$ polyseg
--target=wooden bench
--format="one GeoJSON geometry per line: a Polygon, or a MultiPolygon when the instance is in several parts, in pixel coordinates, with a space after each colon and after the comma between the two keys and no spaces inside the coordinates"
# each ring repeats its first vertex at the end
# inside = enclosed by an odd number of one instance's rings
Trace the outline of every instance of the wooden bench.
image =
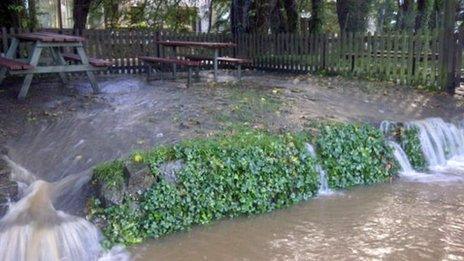
{"type": "Polygon", "coordinates": [[[34,66],[27,63],[3,57],[0,57],[0,67],[3,67],[7,69],[7,70],[16,71],[26,70],[34,68],[34,66]]]}
{"type": "MultiPolygon", "coordinates": [[[[241,81],[241,70],[242,65],[247,65],[252,63],[252,61],[248,59],[241,58],[225,57],[218,57],[217,59],[219,63],[220,62],[228,64],[232,64],[237,66],[238,79],[241,81]]],[[[194,61],[200,61],[198,62],[205,61],[210,61],[215,59],[213,57],[194,55],[185,55],[184,57],[187,59],[194,61]]]]}
{"type": "MultiPolygon", "coordinates": [[[[100,59],[93,58],[89,58],[89,64],[95,67],[99,67],[104,68],[111,66],[112,64],[111,62],[100,59]]],[[[66,54],[62,54],[63,58],[67,61],[80,62],[82,62],[80,56],[76,54],[68,53],[64,53],[66,54]]]]}
{"type": "Polygon", "coordinates": [[[185,66],[188,67],[188,80],[187,87],[190,87],[191,82],[192,78],[192,67],[197,67],[198,69],[200,65],[200,61],[187,60],[179,59],[176,57],[158,57],[146,56],[142,56],[138,58],[143,61],[147,66],[147,80],[150,80],[150,76],[152,71],[152,65],[157,64],[172,64],[173,66],[173,71],[172,71],[174,80],[176,77],[177,69],[177,65],[181,66],[185,66]]]}

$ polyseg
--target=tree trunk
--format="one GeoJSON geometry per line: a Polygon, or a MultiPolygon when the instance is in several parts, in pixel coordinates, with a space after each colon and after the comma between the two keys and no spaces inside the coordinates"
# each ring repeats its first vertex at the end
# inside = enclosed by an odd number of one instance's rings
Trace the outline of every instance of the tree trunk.
{"type": "Polygon", "coordinates": [[[443,89],[450,94],[454,93],[456,84],[455,79],[455,59],[454,61],[456,44],[454,38],[454,31],[455,21],[457,6],[457,0],[444,0],[443,28],[441,37],[442,37],[441,55],[442,57],[441,62],[442,62],[440,71],[441,75],[441,81],[443,89]]]}
{"type": "Polygon", "coordinates": [[[415,23],[415,29],[416,31],[419,30],[428,24],[428,13],[429,5],[428,7],[429,1],[427,0],[417,0],[417,13],[415,23]]]}
{"type": "Polygon", "coordinates": [[[267,33],[269,29],[270,25],[270,14],[273,7],[272,4],[273,1],[263,0],[256,0],[252,2],[250,12],[248,13],[249,19],[249,23],[246,29],[247,33],[267,33]]]}
{"type": "Polygon", "coordinates": [[[283,0],[277,0],[271,13],[271,20],[270,24],[271,30],[274,33],[281,33],[285,32],[289,29],[288,28],[284,14],[282,11],[284,8],[283,0]]]}
{"type": "Polygon", "coordinates": [[[369,12],[369,8],[371,0],[337,0],[336,4],[338,20],[341,32],[365,32],[367,25],[367,20],[369,12]]]}
{"type": "Polygon", "coordinates": [[[284,0],[286,13],[287,18],[288,32],[293,33],[297,32],[298,28],[299,17],[298,12],[296,0],[284,0]]]}
{"type": "Polygon", "coordinates": [[[232,0],[231,5],[230,19],[231,21],[231,30],[232,34],[237,35],[246,31],[246,30],[249,26],[249,14],[251,6],[251,0],[232,0]]]}
{"type": "Polygon", "coordinates": [[[429,27],[435,29],[440,27],[442,23],[443,9],[443,0],[434,0],[433,2],[429,23],[429,27]]]}
{"type": "Polygon", "coordinates": [[[210,0],[208,14],[208,18],[209,22],[208,27],[208,33],[210,33],[212,28],[213,16],[213,0],[210,0]]]}
{"type": "Polygon", "coordinates": [[[36,5],[35,0],[30,0],[28,1],[29,13],[28,18],[29,16],[29,22],[27,26],[29,29],[33,29],[37,27],[37,16],[36,5]]]}
{"type": "Polygon", "coordinates": [[[315,33],[317,34],[322,33],[324,7],[324,3],[323,0],[312,0],[311,2],[312,4],[311,9],[312,7],[311,14],[311,15],[309,23],[309,29],[310,33],[315,33]]]}
{"type": "Polygon", "coordinates": [[[397,24],[399,29],[404,30],[411,30],[414,28],[415,20],[414,4],[414,0],[401,0],[403,1],[398,0],[399,7],[398,18],[397,24]]]}
{"type": "Polygon", "coordinates": [[[85,29],[87,18],[92,0],[74,0],[73,9],[73,11],[74,31],[80,33],[85,29]]]}

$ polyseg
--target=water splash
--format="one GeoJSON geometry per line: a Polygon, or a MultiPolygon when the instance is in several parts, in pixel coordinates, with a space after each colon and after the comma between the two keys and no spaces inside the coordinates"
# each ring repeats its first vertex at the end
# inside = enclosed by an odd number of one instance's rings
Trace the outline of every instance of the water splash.
{"type": "Polygon", "coordinates": [[[424,155],[430,168],[441,167],[445,166],[451,158],[464,155],[464,134],[462,129],[451,123],[447,123],[440,118],[432,118],[423,120],[411,122],[406,127],[417,127],[419,130],[419,137],[424,155]]]}
{"type": "Polygon", "coordinates": [[[382,121],[379,128],[382,133],[386,134],[390,133],[393,129],[397,127],[398,123],[396,122],[390,121],[384,120],[386,121],[382,121]]]}
{"type": "Polygon", "coordinates": [[[416,174],[406,154],[399,144],[395,142],[391,141],[388,141],[389,145],[394,149],[394,156],[401,168],[401,170],[400,174],[404,176],[408,176],[412,174],[416,174]]]}
{"type": "Polygon", "coordinates": [[[12,170],[11,178],[18,178],[27,185],[23,193],[23,197],[17,202],[11,204],[7,213],[0,221],[0,260],[25,260],[97,260],[101,258],[105,260],[129,260],[129,255],[123,250],[115,250],[105,253],[100,244],[101,235],[97,228],[85,219],[56,210],[53,205],[54,201],[64,193],[68,193],[88,181],[88,175],[75,175],[56,182],[51,183],[36,179],[29,171],[15,163],[5,156],[7,162],[12,170]]]}
{"type": "MultiPolygon", "coordinates": [[[[321,195],[325,195],[332,194],[332,192],[329,187],[328,183],[327,174],[319,164],[315,164],[315,168],[319,175],[320,186],[319,187],[318,194],[321,195]]],[[[315,152],[314,148],[311,144],[307,143],[306,144],[306,148],[309,153],[314,160],[317,160],[317,156],[315,152]]]]}

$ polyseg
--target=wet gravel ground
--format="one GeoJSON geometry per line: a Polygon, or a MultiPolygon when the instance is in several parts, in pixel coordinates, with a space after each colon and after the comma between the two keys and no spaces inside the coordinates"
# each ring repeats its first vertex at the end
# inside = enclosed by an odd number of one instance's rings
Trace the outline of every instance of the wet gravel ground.
{"type": "Polygon", "coordinates": [[[320,118],[342,121],[367,121],[375,123],[385,119],[394,120],[409,120],[437,116],[448,119],[460,116],[464,110],[461,102],[448,95],[415,90],[409,87],[391,84],[348,79],[339,77],[322,77],[306,75],[272,74],[260,72],[247,72],[241,85],[235,82],[232,72],[222,72],[219,84],[213,84],[211,72],[202,73],[202,78],[189,89],[185,88],[185,79],[174,81],[155,81],[147,83],[142,76],[127,75],[103,76],[98,77],[103,93],[96,95],[92,94],[90,86],[84,77],[75,78],[68,86],[63,86],[56,76],[34,80],[28,98],[24,101],[18,101],[15,97],[20,85],[18,79],[9,79],[0,90],[0,144],[19,138],[30,129],[35,129],[39,125],[55,123],[81,115],[95,114],[104,111],[125,111],[133,116],[137,116],[148,122],[163,135],[170,134],[178,139],[199,135],[206,135],[234,123],[246,123],[256,127],[272,128],[301,128],[308,120],[320,118]]]}

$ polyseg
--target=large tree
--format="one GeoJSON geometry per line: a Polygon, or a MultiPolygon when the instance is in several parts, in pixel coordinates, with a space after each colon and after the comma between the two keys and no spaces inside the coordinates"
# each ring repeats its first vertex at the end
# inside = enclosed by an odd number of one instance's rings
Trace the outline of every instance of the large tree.
{"type": "Polygon", "coordinates": [[[311,15],[309,23],[309,31],[312,33],[321,33],[323,29],[323,25],[324,19],[323,20],[324,10],[324,1],[322,0],[311,0],[311,15]]]}
{"type": "Polygon", "coordinates": [[[417,0],[417,12],[415,22],[415,30],[418,30],[422,28],[427,27],[429,19],[430,14],[431,0],[417,0]]]}
{"type": "Polygon", "coordinates": [[[299,20],[299,15],[296,0],[285,0],[284,6],[285,8],[287,22],[288,28],[288,32],[293,33],[297,32],[298,28],[299,20]]]}
{"type": "Polygon", "coordinates": [[[363,32],[366,30],[371,0],[337,0],[337,13],[339,25],[342,32],[363,32]]]}
{"type": "Polygon", "coordinates": [[[271,18],[271,13],[275,6],[277,1],[275,0],[254,0],[251,4],[250,9],[248,12],[248,19],[249,23],[245,30],[246,32],[253,33],[266,33],[269,31],[271,18]]]}
{"type": "Polygon", "coordinates": [[[248,15],[251,9],[252,1],[250,0],[232,0],[231,3],[230,19],[231,25],[231,32],[235,35],[246,32],[247,27],[248,29],[249,23],[249,15],[248,15]]]}
{"type": "Polygon", "coordinates": [[[244,32],[249,33],[266,33],[270,30],[275,33],[284,32],[296,32],[298,28],[299,14],[296,0],[231,0],[231,7],[230,15],[231,25],[231,29],[232,33],[236,34],[244,32]]]}
{"type": "Polygon", "coordinates": [[[286,17],[284,12],[281,11],[284,10],[283,0],[277,0],[275,4],[271,13],[271,21],[270,25],[272,34],[273,33],[283,33],[287,31],[288,30],[287,28],[286,17]]]}
{"type": "Polygon", "coordinates": [[[87,20],[87,18],[92,0],[74,0],[73,8],[73,12],[74,30],[77,31],[81,31],[85,28],[87,20]]]}
{"type": "Polygon", "coordinates": [[[410,30],[414,29],[415,21],[414,0],[397,0],[399,9],[397,17],[397,23],[398,29],[405,30],[410,30]]]}

